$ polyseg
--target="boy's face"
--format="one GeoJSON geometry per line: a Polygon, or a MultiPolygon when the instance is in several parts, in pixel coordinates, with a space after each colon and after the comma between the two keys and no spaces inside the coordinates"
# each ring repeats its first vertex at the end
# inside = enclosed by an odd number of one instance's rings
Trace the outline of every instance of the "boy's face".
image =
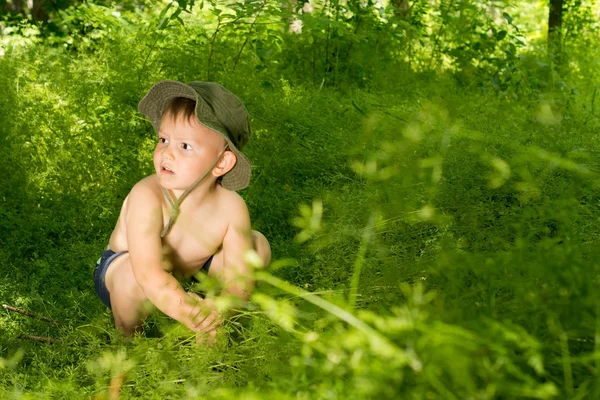
{"type": "Polygon", "coordinates": [[[164,188],[174,190],[185,190],[201,176],[215,161],[225,146],[226,142],[222,136],[200,124],[194,116],[186,120],[182,114],[174,118],[171,114],[163,115],[158,136],[158,142],[154,154],[154,165],[160,183],[164,188]]]}

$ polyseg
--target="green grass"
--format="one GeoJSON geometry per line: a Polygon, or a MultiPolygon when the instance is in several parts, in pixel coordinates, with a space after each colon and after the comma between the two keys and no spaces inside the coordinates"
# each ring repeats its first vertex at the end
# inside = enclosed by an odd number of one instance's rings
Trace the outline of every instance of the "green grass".
{"type": "Polygon", "coordinates": [[[93,265],[105,246],[125,196],[133,184],[151,171],[152,130],[136,111],[137,102],[154,81],[165,78],[196,80],[203,51],[187,46],[188,64],[166,56],[178,48],[168,40],[187,37],[185,29],[166,32],[157,51],[147,56],[154,39],[145,36],[135,52],[125,51],[139,32],[130,26],[116,26],[117,33],[77,52],[38,45],[0,59],[0,84],[7,90],[0,99],[0,135],[5,157],[0,183],[0,302],[23,308],[65,323],[57,326],[9,312],[0,313],[0,385],[2,398],[106,398],[111,379],[123,375],[122,398],[298,399],[375,398],[595,398],[599,396],[599,242],[598,110],[591,109],[592,85],[568,96],[558,88],[517,98],[459,85],[446,74],[415,74],[389,64],[366,87],[293,85],[272,70],[254,72],[249,59],[234,72],[217,69],[218,79],[244,100],[252,116],[253,138],[246,151],[254,166],[251,186],[241,193],[248,204],[254,226],[270,239],[275,266],[259,279],[257,295],[239,320],[232,322],[221,342],[212,348],[193,344],[192,335],[163,316],[153,315],[144,335],[126,343],[115,330],[109,313],[95,296],[92,280],[93,265]],[[47,344],[21,338],[25,334],[59,338],[61,343],[47,344]]]}

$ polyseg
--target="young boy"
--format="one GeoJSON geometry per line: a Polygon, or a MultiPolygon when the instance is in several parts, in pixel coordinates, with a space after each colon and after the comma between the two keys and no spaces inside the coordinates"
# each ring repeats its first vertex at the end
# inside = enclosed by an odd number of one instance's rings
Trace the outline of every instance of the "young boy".
{"type": "Polygon", "coordinates": [[[222,283],[224,293],[246,301],[252,289],[251,268],[246,261],[247,251],[255,250],[265,267],[270,262],[270,245],[263,235],[251,229],[248,211],[244,201],[235,191],[247,187],[250,177],[250,162],[240,151],[251,135],[247,110],[237,97],[218,83],[162,81],[152,87],[139,104],[139,111],[148,117],[158,135],[158,141],[154,154],[154,165],[156,173],[143,179],[135,185],[123,203],[119,218],[110,239],[108,248],[97,262],[94,277],[97,294],[106,306],[112,310],[116,326],[127,336],[139,330],[150,311],[149,303],[195,332],[202,332],[214,335],[222,319],[213,302],[183,289],[178,280],[193,275],[202,270],[222,283]]]}

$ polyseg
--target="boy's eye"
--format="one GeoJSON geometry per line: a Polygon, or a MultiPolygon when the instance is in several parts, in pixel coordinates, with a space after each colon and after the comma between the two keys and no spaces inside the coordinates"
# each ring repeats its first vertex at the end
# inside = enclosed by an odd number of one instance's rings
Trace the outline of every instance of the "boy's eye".
{"type": "Polygon", "coordinates": [[[163,137],[159,137],[159,143],[163,144],[167,143],[167,139],[163,137]]]}
{"type": "Polygon", "coordinates": [[[180,147],[185,150],[191,150],[192,148],[192,146],[186,143],[181,143],[180,147]]]}

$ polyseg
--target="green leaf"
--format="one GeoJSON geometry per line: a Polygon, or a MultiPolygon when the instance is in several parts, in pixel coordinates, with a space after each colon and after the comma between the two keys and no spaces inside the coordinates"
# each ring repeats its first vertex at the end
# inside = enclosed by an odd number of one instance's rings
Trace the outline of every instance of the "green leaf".
{"type": "Polygon", "coordinates": [[[169,18],[162,18],[159,22],[158,27],[157,25],[157,30],[161,30],[165,28],[168,24],[170,20],[169,18]]]}
{"type": "Polygon", "coordinates": [[[182,8],[179,8],[171,15],[170,19],[178,19],[179,17],[179,16],[183,10],[182,8]]]}
{"type": "MultiPolygon", "coordinates": [[[[167,27],[172,17],[167,18],[165,16],[171,7],[172,7],[173,3],[169,3],[167,6],[162,9],[159,15],[159,22],[156,29],[161,30],[167,27]]],[[[179,8],[178,11],[180,10],[179,8]]]]}
{"type": "Polygon", "coordinates": [[[497,40],[499,40],[499,41],[505,38],[507,34],[507,31],[505,30],[501,30],[503,31],[499,31],[496,35],[497,40]]]}
{"type": "Polygon", "coordinates": [[[169,3],[166,7],[162,9],[159,15],[159,20],[162,20],[170,8],[171,8],[172,4],[173,3],[169,3]]]}
{"type": "Polygon", "coordinates": [[[503,12],[503,16],[507,21],[510,24],[512,24],[513,19],[512,18],[510,15],[505,12],[503,12]]]}

